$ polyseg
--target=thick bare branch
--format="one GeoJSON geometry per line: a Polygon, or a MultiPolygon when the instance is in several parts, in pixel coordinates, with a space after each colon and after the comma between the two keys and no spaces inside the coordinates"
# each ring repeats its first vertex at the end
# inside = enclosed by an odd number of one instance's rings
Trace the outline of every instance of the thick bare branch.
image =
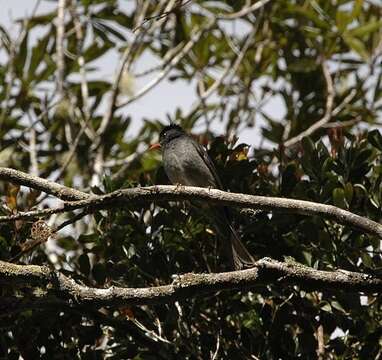
{"type": "Polygon", "coordinates": [[[30,187],[47,192],[63,199],[63,193],[71,200],[75,200],[75,197],[83,196],[81,200],[63,204],[61,207],[26,212],[13,215],[0,217],[0,222],[7,222],[19,219],[32,219],[82,208],[89,210],[114,207],[127,204],[134,205],[144,202],[162,202],[186,200],[191,201],[205,201],[210,203],[234,207],[259,209],[273,211],[277,211],[307,215],[314,215],[332,219],[338,222],[364,231],[382,238],[382,225],[378,223],[335,206],[301,200],[283,198],[259,196],[226,192],[220,190],[194,187],[182,187],[167,185],[134,188],[119,190],[109,194],[101,196],[89,195],[40,178],[30,176],[22,173],[21,182],[19,172],[12,169],[0,168],[0,179],[6,180],[30,187]],[[6,169],[12,175],[12,179],[6,179],[6,169]]]}
{"type": "Polygon", "coordinates": [[[8,168],[0,167],[0,180],[1,180],[21,185],[41,191],[55,196],[60,199],[69,201],[74,200],[81,200],[89,198],[91,195],[88,194],[75,189],[70,188],[48,180],[19,171],[14,169],[8,168]]]}
{"type": "Polygon", "coordinates": [[[371,275],[341,270],[331,272],[327,271],[316,270],[297,263],[285,263],[266,258],[256,261],[254,268],[238,271],[220,273],[200,274],[190,273],[175,276],[174,282],[169,285],[141,288],[132,288],[112,287],[105,289],[88,287],[77,283],[72,279],[59,272],[43,266],[31,265],[17,265],[0,261],[0,284],[18,284],[26,286],[45,286],[48,290],[46,296],[54,294],[57,298],[75,302],[77,304],[90,304],[95,306],[128,305],[137,305],[161,303],[169,303],[186,298],[203,295],[209,293],[227,289],[248,290],[255,286],[267,284],[292,285],[297,285],[310,290],[325,289],[329,288],[340,291],[359,291],[367,293],[373,293],[382,291],[382,280],[371,275]]]}

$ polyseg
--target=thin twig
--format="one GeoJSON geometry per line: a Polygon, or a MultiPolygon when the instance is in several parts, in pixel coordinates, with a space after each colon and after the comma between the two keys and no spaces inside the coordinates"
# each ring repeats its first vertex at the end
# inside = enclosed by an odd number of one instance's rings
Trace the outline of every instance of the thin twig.
{"type": "MultiPolygon", "coordinates": [[[[38,163],[37,157],[36,140],[36,132],[35,128],[32,127],[29,132],[30,136],[29,143],[29,153],[31,166],[30,167],[30,173],[34,176],[39,176],[38,163]]],[[[28,114],[29,118],[31,123],[32,122],[30,117],[28,112],[28,114]]]]}
{"type": "MultiPolygon", "coordinates": [[[[183,7],[193,0],[187,0],[183,3],[182,4],[182,0],[176,0],[176,2],[180,3],[173,7],[172,5],[171,5],[169,10],[165,9],[162,13],[147,17],[136,27],[133,29],[133,33],[142,27],[148,22],[155,19],[155,20],[159,20],[168,16],[173,13],[174,13],[174,11],[183,7]]],[[[175,3],[175,1],[174,0],[171,2],[175,3]]]]}
{"type": "Polygon", "coordinates": [[[103,145],[99,145],[97,150],[96,153],[93,164],[93,173],[91,179],[91,183],[90,181],[91,186],[97,186],[101,183],[101,179],[103,174],[104,166],[104,149],[103,145]]]}
{"type": "Polygon", "coordinates": [[[158,75],[147,84],[136,94],[130,98],[126,101],[118,104],[119,107],[123,107],[139,99],[162,81],[179,62],[190,52],[193,47],[200,39],[203,34],[214,26],[215,20],[211,20],[213,21],[209,21],[207,25],[203,27],[193,35],[190,39],[179,52],[176,56],[173,57],[158,75]]]}
{"type": "MultiPolygon", "coordinates": [[[[104,116],[98,129],[97,128],[97,133],[98,139],[104,134],[108,127],[112,117],[114,111],[117,98],[119,90],[119,84],[123,73],[125,69],[126,64],[132,55],[132,51],[134,48],[134,44],[139,38],[140,40],[141,32],[140,30],[135,36],[134,40],[132,45],[127,47],[121,58],[113,79],[111,93],[104,116]]],[[[149,5],[149,1],[145,1],[144,6],[140,15],[140,19],[144,17],[149,5]]],[[[99,145],[99,139],[97,142],[97,148],[99,145]]]]}
{"type": "Polygon", "coordinates": [[[356,89],[352,89],[350,92],[338,106],[334,108],[331,115],[334,117],[335,116],[339,114],[353,99],[357,93],[357,91],[356,89]]]}
{"type": "MultiPolygon", "coordinates": [[[[220,78],[215,80],[215,81],[209,88],[203,96],[194,104],[186,117],[188,117],[192,114],[203,104],[205,104],[205,102],[221,85],[228,76],[228,80],[225,84],[221,92],[220,97],[223,99],[226,93],[236,74],[239,67],[245,56],[245,55],[252,44],[257,32],[258,25],[258,21],[254,30],[250,33],[240,51],[236,52],[237,56],[233,64],[229,67],[228,71],[224,71],[220,78]]],[[[219,109],[217,108],[212,116],[213,119],[219,109]]]]}
{"type": "Polygon", "coordinates": [[[327,65],[325,61],[322,61],[322,69],[326,84],[327,97],[324,116],[319,120],[308,128],[296,136],[284,142],[284,147],[289,147],[301,141],[305,137],[309,136],[326,124],[331,120],[335,93],[334,88],[333,81],[331,76],[327,65]]]}
{"type": "Polygon", "coordinates": [[[7,81],[7,84],[5,92],[5,98],[2,107],[0,115],[0,131],[3,125],[9,109],[9,105],[12,93],[13,86],[16,79],[14,64],[17,55],[20,49],[21,45],[28,33],[28,26],[30,19],[34,17],[37,12],[41,2],[41,0],[37,0],[35,5],[30,15],[24,20],[22,24],[22,28],[18,36],[16,41],[11,41],[8,45],[10,50],[6,73],[7,73],[9,77],[7,81]]]}
{"type": "Polygon", "coordinates": [[[235,13],[227,14],[219,14],[216,19],[223,20],[230,20],[239,19],[237,18],[243,17],[261,8],[267,4],[271,0],[260,0],[262,1],[258,1],[250,6],[246,6],[239,11],[235,13]]]}
{"type": "Polygon", "coordinates": [[[75,138],[73,142],[72,140],[69,145],[70,146],[70,150],[64,162],[57,173],[55,175],[53,179],[55,182],[61,178],[67,168],[70,164],[75,154],[81,138],[87,127],[91,119],[89,116],[82,125],[75,138]]]}
{"type": "Polygon", "coordinates": [[[84,217],[89,214],[89,211],[85,210],[80,213],[76,215],[72,218],[66,221],[65,221],[51,231],[54,233],[55,233],[59,231],[65,227],[72,224],[76,222],[84,217]]]}
{"type": "Polygon", "coordinates": [[[16,54],[15,45],[12,41],[10,47],[10,52],[8,61],[6,74],[8,74],[8,78],[6,82],[5,93],[5,99],[4,99],[0,115],[0,130],[2,129],[4,122],[8,112],[10,99],[13,86],[15,79],[14,63],[16,54]]]}
{"type": "Polygon", "coordinates": [[[317,356],[318,360],[322,360],[325,359],[325,351],[324,332],[323,326],[324,325],[320,324],[317,329],[316,333],[317,341],[317,356]]]}
{"type": "Polygon", "coordinates": [[[64,90],[65,66],[64,50],[65,30],[65,16],[66,0],[59,0],[58,3],[57,13],[56,36],[56,49],[57,77],[57,90],[62,98],[64,90]]]}
{"type": "Polygon", "coordinates": [[[151,337],[152,339],[156,341],[160,341],[167,344],[171,344],[172,343],[158,334],[156,334],[153,330],[149,330],[146,326],[137,320],[137,319],[134,318],[130,320],[137,326],[137,327],[145,332],[147,336],[151,337]]]}
{"type": "MultiPolygon", "coordinates": [[[[119,92],[119,86],[123,73],[129,69],[130,63],[133,58],[133,54],[137,44],[141,39],[143,35],[142,27],[140,28],[135,35],[135,36],[131,45],[127,47],[123,54],[116,70],[112,84],[111,92],[103,118],[96,132],[96,137],[90,150],[96,152],[93,165],[93,173],[91,181],[91,186],[96,186],[100,184],[100,180],[103,174],[104,152],[103,146],[101,145],[103,136],[107,130],[112,119],[116,107],[116,103],[119,92]]],[[[138,16],[138,22],[142,21],[146,13],[149,6],[149,1],[145,1],[143,4],[142,10],[138,16]]]]}
{"type": "Polygon", "coordinates": [[[221,85],[224,81],[228,75],[230,75],[230,79],[225,86],[222,91],[222,97],[227,90],[228,85],[232,80],[237,71],[238,68],[250,46],[255,36],[255,32],[252,32],[248,37],[239,53],[235,60],[233,64],[231,64],[225,69],[220,77],[214,81],[214,82],[200,97],[197,102],[193,104],[191,109],[185,117],[190,117],[190,115],[194,113],[221,85]]]}
{"type": "Polygon", "coordinates": [[[211,359],[212,360],[216,360],[220,349],[220,335],[218,332],[217,335],[216,348],[214,353],[211,359]]]}
{"type": "Polygon", "coordinates": [[[355,118],[351,120],[343,121],[331,122],[324,125],[323,124],[323,128],[340,128],[349,127],[354,125],[362,121],[362,116],[360,115],[355,118]]]}
{"type": "Polygon", "coordinates": [[[85,116],[85,120],[86,124],[90,118],[89,94],[88,85],[86,77],[85,60],[83,54],[82,56],[84,40],[84,36],[81,22],[76,10],[76,1],[72,0],[71,6],[70,7],[70,11],[72,15],[73,20],[75,29],[75,32],[78,44],[77,49],[77,60],[79,65],[79,69],[81,78],[81,91],[83,106],[82,108],[85,116]]]}

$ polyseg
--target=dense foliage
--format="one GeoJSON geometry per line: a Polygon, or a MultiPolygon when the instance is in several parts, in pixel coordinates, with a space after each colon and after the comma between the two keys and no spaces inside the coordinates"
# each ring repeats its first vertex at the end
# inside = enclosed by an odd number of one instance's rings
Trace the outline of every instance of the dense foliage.
{"type": "MultiPolygon", "coordinates": [[[[117,1],[59,1],[54,11],[20,20],[17,37],[0,26],[2,47],[0,69],[0,166],[11,167],[99,195],[120,188],[167,183],[159,153],[145,151],[169,119],[182,125],[209,149],[227,189],[234,192],[302,199],[335,205],[379,222],[382,218],[382,137],[380,131],[382,102],[381,71],[382,47],[382,7],[378,1],[348,0],[287,0],[269,1],[253,11],[243,12],[256,2],[241,1],[132,1],[127,5],[117,1]],[[163,75],[164,82],[193,89],[194,103],[191,107],[176,108],[176,93],[158,95],[167,106],[167,116],[143,118],[129,109],[135,102],[151,108],[145,95],[155,90],[163,75]],[[97,62],[110,53],[118,56],[118,63],[108,63],[116,72],[115,77],[100,76],[97,62]],[[240,134],[254,134],[250,147],[237,141],[240,134]],[[270,109],[269,101],[276,99],[281,109],[278,118],[270,109]],[[309,137],[296,138],[304,130],[309,137]]],[[[320,292],[296,287],[282,287],[276,283],[246,291],[228,291],[161,305],[111,308],[54,307],[28,308],[0,315],[0,358],[93,359],[101,358],[130,359],[215,358],[318,359],[382,358],[381,297],[329,290],[320,292]]],[[[85,216],[51,236],[46,243],[28,250],[31,242],[36,241],[36,223],[21,221],[0,225],[0,259],[25,264],[47,264],[92,287],[145,287],[171,283],[173,273],[219,271],[223,269],[213,228],[197,210],[184,204],[169,203],[112,209],[85,216]]],[[[235,212],[235,225],[253,256],[298,262],[321,270],[343,269],[379,275],[382,265],[380,239],[322,218],[280,213],[235,212]]],[[[30,189],[1,182],[2,216],[57,202],[30,189]]],[[[28,299],[41,293],[7,285],[0,290],[2,296],[18,294],[28,299]]],[[[50,217],[51,229],[74,217],[74,213],[50,217]]]]}

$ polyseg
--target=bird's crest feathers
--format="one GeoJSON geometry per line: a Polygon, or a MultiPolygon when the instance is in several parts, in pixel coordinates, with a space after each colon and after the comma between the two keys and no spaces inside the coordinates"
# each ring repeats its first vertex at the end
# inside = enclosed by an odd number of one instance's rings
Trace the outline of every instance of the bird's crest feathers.
{"type": "Polygon", "coordinates": [[[174,123],[171,123],[171,124],[164,127],[160,133],[159,138],[160,143],[163,145],[163,144],[168,142],[172,139],[181,135],[185,134],[185,133],[181,126],[178,125],[174,123]]]}

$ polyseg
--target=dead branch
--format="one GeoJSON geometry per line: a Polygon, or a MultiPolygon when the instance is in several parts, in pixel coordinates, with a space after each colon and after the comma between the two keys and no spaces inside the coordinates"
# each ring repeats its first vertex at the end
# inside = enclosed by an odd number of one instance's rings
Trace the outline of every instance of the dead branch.
{"type": "Polygon", "coordinates": [[[191,201],[204,201],[210,203],[233,207],[257,209],[271,211],[276,211],[328,218],[349,226],[360,229],[366,232],[382,238],[382,225],[376,222],[343,209],[330,205],[301,200],[273,197],[269,197],[227,192],[215,189],[192,187],[180,187],[169,185],[164,185],[123,189],[102,196],[90,195],[80,191],[60,185],[56,183],[12,169],[0,168],[0,179],[21,185],[27,186],[56,196],[61,199],[68,200],[79,200],[65,203],[59,207],[23,212],[13,215],[0,217],[0,222],[6,222],[23,219],[27,220],[46,217],[56,213],[61,213],[83,208],[89,212],[106,208],[130,205],[135,206],[143,202],[162,202],[186,200],[191,201]]]}
{"type": "Polygon", "coordinates": [[[30,265],[18,265],[6,262],[0,261],[0,284],[5,285],[42,286],[48,290],[40,296],[40,300],[44,298],[56,298],[80,305],[93,305],[99,307],[106,306],[154,304],[159,303],[170,303],[180,300],[222,290],[241,290],[246,291],[256,286],[267,284],[292,285],[298,285],[310,291],[320,289],[333,289],[339,291],[358,291],[368,293],[382,292],[382,280],[371,275],[341,270],[331,271],[316,270],[297,263],[284,263],[268,258],[263,258],[255,263],[253,268],[244,270],[220,273],[200,274],[190,273],[174,276],[175,280],[169,285],[140,288],[125,288],[121,287],[99,288],[93,288],[78,283],[61,273],[44,266],[30,265]]]}
{"type": "Polygon", "coordinates": [[[69,201],[74,200],[88,199],[91,195],[59,184],[55,182],[51,181],[16,170],[15,169],[0,167],[0,180],[1,180],[21,185],[50,194],[60,199],[69,201]]]}

